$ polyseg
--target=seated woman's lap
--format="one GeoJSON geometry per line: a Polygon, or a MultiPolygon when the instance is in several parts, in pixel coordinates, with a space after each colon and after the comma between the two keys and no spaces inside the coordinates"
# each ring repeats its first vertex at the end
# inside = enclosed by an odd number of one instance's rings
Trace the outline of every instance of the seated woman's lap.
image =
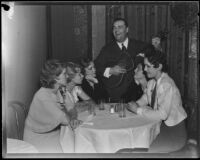
{"type": "Polygon", "coordinates": [[[187,134],[185,126],[185,122],[183,120],[182,122],[178,124],[175,126],[165,126],[167,125],[163,122],[162,122],[160,130],[160,134],[157,137],[152,143],[150,147],[148,152],[159,153],[166,153],[178,150],[182,148],[185,144],[187,139],[187,134]]]}

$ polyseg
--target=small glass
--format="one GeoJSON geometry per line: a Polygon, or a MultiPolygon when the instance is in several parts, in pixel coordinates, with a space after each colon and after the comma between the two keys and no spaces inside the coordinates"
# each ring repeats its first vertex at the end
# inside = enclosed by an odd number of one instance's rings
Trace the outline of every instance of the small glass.
{"type": "Polygon", "coordinates": [[[110,107],[110,113],[115,113],[115,104],[111,104],[110,107]]]}
{"type": "Polygon", "coordinates": [[[94,104],[89,104],[88,107],[88,111],[89,115],[91,115],[95,116],[96,114],[96,108],[94,104]]]}
{"type": "Polygon", "coordinates": [[[121,102],[118,107],[119,107],[118,110],[118,114],[120,118],[126,117],[126,105],[122,102],[121,102]]]}
{"type": "Polygon", "coordinates": [[[105,110],[105,104],[104,106],[105,102],[104,100],[100,100],[99,105],[99,110],[105,110]]]}
{"type": "Polygon", "coordinates": [[[115,112],[118,112],[120,103],[116,103],[114,107],[115,112]]]}

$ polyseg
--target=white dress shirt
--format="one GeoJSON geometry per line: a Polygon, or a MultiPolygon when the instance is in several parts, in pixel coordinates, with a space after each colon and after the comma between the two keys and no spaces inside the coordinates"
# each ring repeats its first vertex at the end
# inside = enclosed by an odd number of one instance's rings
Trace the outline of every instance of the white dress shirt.
{"type": "MultiPolygon", "coordinates": [[[[127,50],[128,46],[128,41],[129,41],[127,37],[126,40],[123,42],[118,42],[117,43],[120,49],[122,49],[122,43],[123,43],[123,44],[126,48],[127,50]]],[[[105,70],[103,75],[108,78],[112,75],[109,73],[110,71],[110,67],[107,67],[105,70]]]]}
{"type": "Polygon", "coordinates": [[[150,118],[164,120],[164,121],[167,126],[173,126],[179,123],[187,117],[187,115],[182,105],[182,102],[180,93],[178,89],[173,80],[169,77],[167,73],[162,73],[161,77],[159,78],[157,82],[156,99],[155,104],[153,109],[149,107],[149,104],[151,104],[151,97],[153,89],[155,85],[155,80],[150,80],[147,85],[147,91],[143,95],[136,103],[140,106],[137,110],[137,114],[139,114],[150,118]]]}

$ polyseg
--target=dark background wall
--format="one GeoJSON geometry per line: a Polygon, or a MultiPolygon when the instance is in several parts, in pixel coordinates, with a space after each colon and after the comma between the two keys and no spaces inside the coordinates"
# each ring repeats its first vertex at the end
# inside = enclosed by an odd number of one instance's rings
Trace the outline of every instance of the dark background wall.
{"type": "Polygon", "coordinates": [[[51,35],[51,39],[49,39],[51,46],[51,50],[50,56],[53,58],[61,59],[64,61],[76,61],[81,58],[92,55],[91,54],[91,44],[89,41],[90,32],[88,28],[92,29],[90,24],[91,20],[90,17],[91,13],[89,13],[88,6],[86,5],[51,5],[48,9],[50,10],[50,14],[48,18],[50,26],[49,31],[51,35]]]}

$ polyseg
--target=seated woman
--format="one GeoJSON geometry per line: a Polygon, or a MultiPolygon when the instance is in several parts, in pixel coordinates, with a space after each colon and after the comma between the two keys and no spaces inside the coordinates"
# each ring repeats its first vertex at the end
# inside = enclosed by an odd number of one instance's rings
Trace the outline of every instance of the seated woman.
{"type": "MultiPolygon", "coordinates": [[[[173,134],[178,138],[175,139],[179,139],[181,135],[182,136],[185,137],[184,119],[186,119],[187,115],[182,105],[181,96],[179,91],[173,80],[172,80],[166,72],[166,61],[165,54],[164,54],[157,50],[156,50],[151,54],[147,54],[144,59],[145,69],[147,73],[148,78],[152,79],[148,81],[147,86],[147,90],[140,99],[135,102],[130,102],[128,107],[127,108],[133,112],[146,117],[160,121],[160,125],[163,120],[166,126],[167,125],[169,130],[174,130],[174,127],[179,127],[180,131],[178,135],[173,134]]],[[[181,145],[183,146],[185,142],[184,140],[181,145]]],[[[162,132],[162,128],[164,127],[161,127],[161,134],[162,132]]]]}
{"type": "Polygon", "coordinates": [[[70,114],[71,110],[67,110],[68,106],[74,105],[70,101],[69,97],[66,96],[63,103],[65,107],[61,106],[58,97],[59,93],[59,89],[61,86],[65,86],[67,81],[65,64],[64,65],[57,60],[50,60],[45,63],[40,76],[41,87],[35,94],[31,103],[28,115],[25,122],[24,135],[24,140],[32,144],[37,148],[39,152],[44,153],[63,153],[60,143],[60,125],[68,125],[73,128],[75,128],[82,122],[78,120],[71,117],[74,117],[70,114]]]}
{"type": "Polygon", "coordinates": [[[69,62],[67,63],[66,72],[69,77],[68,76],[68,81],[67,88],[66,88],[69,94],[70,94],[73,101],[77,110],[80,112],[86,110],[87,110],[88,105],[95,105],[95,103],[91,98],[91,97],[86,94],[81,87],[82,81],[84,76],[82,75],[81,71],[81,67],[79,65],[72,62],[69,62]],[[81,99],[81,101],[78,100],[81,99]]]}
{"type": "Polygon", "coordinates": [[[84,77],[81,87],[82,85],[83,90],[97,103],[99,103],[100,99],[101,100],[107,101],[105,100],[108,99],[108,95],[105,89],[104,88],[103,84],[96,78],[96,69],[94,64],[92,60],[86,58],[81,60],[81,64],[83,68],[84,76],[84,77]]]}

